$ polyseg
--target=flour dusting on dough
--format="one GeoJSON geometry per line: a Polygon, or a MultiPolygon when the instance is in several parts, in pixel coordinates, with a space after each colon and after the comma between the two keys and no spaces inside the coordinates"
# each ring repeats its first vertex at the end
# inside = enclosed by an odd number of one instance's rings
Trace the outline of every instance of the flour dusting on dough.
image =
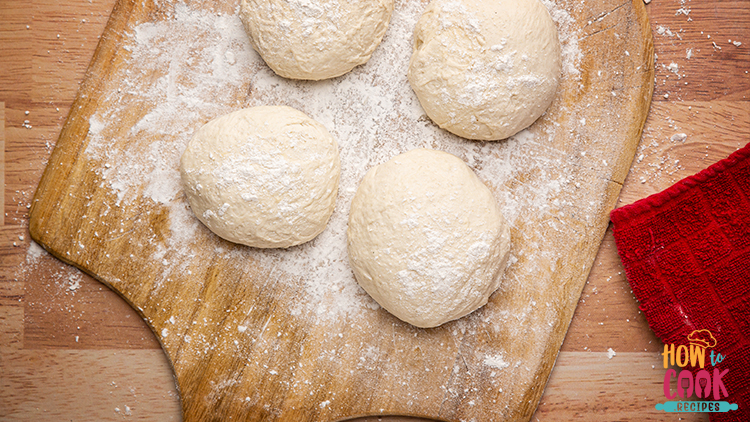
{"type": "MultiPolygon", "coordinates": [[[[262,400],[257,390],[241,390],[246,375],[259,374],[293,394],[328,375],[342,380],[353,374],[366,385],[352,386],[375,391],[367,380],[402,388],[404,401],[418,404],[442,395],[447,401],[466,396],[476,409],[503,412],[500,402],[519,399],[545,370],[537,365],[575,291],[548,282],[554,272],[576,277],[592,264],[573,260],[549,244],[588,244],[604,205],[587,195],[613,180],[612,171],[590,142],[620,145],[620,109],[607,116],[613,123],[600,122],[601,114],[587,112],[608,105],[583,83],[583,76],[597,80],[612,79],[611,68],[604,67],[595,75],[583,75],[582,51],[592,39],[572,16],[584,15],[583,5],[543,0],[557,25],[562,46],[563,78],[559,97],[540,121],[504,142],[478,142],[463,140],[437,128],[425,115],[406,78],[413,42],[413,27],[428,1],[398,1],[387,33],[368,63],[339,78],[318,82],[286,80],[275,75],[252,49],[235,10],[197,10],[195,5],[160,5],[156,22],[140,22],[125,38],[117,57],[125,61],[108,80],[101,106],[90,119],[88,142],[82,158],[93,163],[91,177],[108,196],[104,203],[91,205],[90,211],[126,217],[108,220],[98,233],[105,242],[127,240],[133,254],[142,253],[158,265],[151,291],[200,283],[210,264],[196,258],[210,255],[221,272],[210,286],[220,285],[235,294],[224,318],[196,317],[194,303],[159,303],[176,322],[147,321],[160,332],[167,350],[180,343],[180,359],[197,362],[213,354],[241,359],[244,373],[219,374],[208,400],[219,400],[231,391],[252,407],[262,400]],[[366,170],[414,148],[430,148],[449,152],[467,163],[492,190],[515,237],[503,286],[494,294],[489,305],[465,318],[435,330],[418,330],[390,319],[353,279],[346,248],[346,230],[350,203],[366,170]],[[260,250],[221,242],[200,223],[188,208],[177,170],[180,157],[193,133],[205,122],[234,110],[259,105],[290,105],[325,125],[340,146],[341,180],[336,207],[327,228],[313,241],[290,249],[260,250]],[[315,371],[296,360],[278,360],[290,353],[306,353],[316,358],[315,371]],[[477,391],[491,391],[500,393],[496,407],[477,391]],[[290,295],[282,310],[275,291],[290,295]],[[218,326],[222,331],[215,337],[203,335],[201,330],[213,332],[218,326]],[[415,357],[406,368],[397,356],[415,357]],[[166,223],[157,228],[148,223],[155,218],[166,223]],[[297,334],[319,336],[301,341],[297,334]],[[141,237],[128,235],[135,225],[141,237]],[[423,382],[437,378],[446,380],[438,384],[423,382]]],[[[340,404],[323,386],[315,402],[328,411],[340,404]]],[[[122,266],[143,261],[116,251],[108,258],[122,266]]],[[[479,241],[470,252],[482,257],[487,247],[479,241]]],[[[108,274],[97,274],[114,284],[124,282],[108,274]]],[[[412,267],[421,269],[425,262],[414,255],[412,267]]],[[[415,221],[406,218],[402,225],[413,228],[415,221]]],[[[501,59],[493,65],[500,71],[505,64],[501,59]]],[[[613,90],[608,99],[623,94],[613,90]]]]}
{"type": "MultiPolygon", "coordinates": [[[[326,230],[308,244],[287,250],[240,249],[225,252],[256,263],[270,272],[281,271],[301,283],[305,294],[296,313],[305,310],[323,318],[378,308],[353,280],[346,253],[346,225],[349,205],[360,180],[369,168],[405,151],[421,147],[440,149],[462,158],[494,191],[511,226],[523,213],[549,210],[549,200],[572,180],[550,180],[547,185],[526,186],[514,194],[500,189],[521,167],[538,166],[543,171],[550,163],[527,152],[544,146],[548,133],[526,130],[502,143],[480,143],[463,140],[438,129],[425,117],[405,77],[411,53],[412,30],[424,6],[418,2],[398,2],[387,35],[368,63],[337,79],[317,82],[294,81],[281,78],[268,68],[251,47],[238,16],[230,13],[210,13],[179,4],[165,21],[138,24],[126,49],[130,55],[129,70],[123,75],[117,96],[108,100],[115,105],[90,117],[90,142],[85,154],[106,164],[98,170],[102,186],[111,189],[116,196],[115,206],[142,198],[164,205],[169,211],[171,235],[155,253],[154,259],[167,262],[171,268],[185,272],[191,241],[203,229],[186,205],[177,170],[180,156],[192,134],[203,122],[242,107],[261,105],[290,105],[325,125],[340,145],[342,172],[337,206],[326,230]],[[146,106],[128,133],[117,132],[117,126],[107,123],[134,102],[146,106]],[[136,145],[129,151],[108,148],[112,136],[132,136],[136,145]],[[143,73],[159,76],[149,84],[143,84],[143,73]],[[186,35],[196,39],[196,43],[184,43],[186,35]],[[236,92],[249,92],[248,100],[236,92]],[[140,155],[130,152],[147,151],[140,155]]],[[[559,27],[566,76],[576,76],[580,53],[569,13],[548,1],[544,1],[559,27]]]]}
{"type": "MultiPolygon", "coordinates": [[[[603,205],[596,201],[576,201],[597,185],[611,179],[611,170],[576,147],[561,150],[560,136],[577,141],[592,136],[585,133],[595,120],[587,114],[590,102],[572,110],[557,99],[540,121],[501,143],[466,141],[438,128],[424,113],[406,78],[413,42],[413,29],[427,2],[398,1],[385,37],[368,62],[341,77],[323,81],[292,81],[277,76],[252,49],[235,9],[223,12],[196,10],[182,3],[168,7],[160,21],[141,23],[127,36],[121,52],[127,62],[111,80],[103,106],[91,117],[85,158],[97,164],[94,177],[111,198],[97,209],[101,214],[116,213],[128,216],[99,231],[103,239],[121,239],[138,223],[141,231],[154,230],[147,219],[159,217],[168,222],[166,232],[128,240],[163,266],[152,284],[155,292],[177,283],[195,283],[196,273],[207,271],[206,263],[195,260],[206,253],[226,264],[233,276],[216,282],[238,291],[292,292],[287,317],[296,324],[331,327],[320,339],[318,364],[335,372],[348,353],[360,353],[356,370],[371,379],[398,374],[392,385],[411,386],[403,400],[422,402],[428,385],[421,380],[437,371],[453,371],[452,381],[437,387],[448,398],[457,381],[490,367],[489,385],[508,398],[528,387],[520,381],[511,389],[509,379],[527,378],[530,368],[516,363],[520,354],[542,356],[543,341],[533,343],[532,350],[504,350],[504,343],[467,357],[460,363],[427,361],[438,352],[456,353],[464,340],[486,336],[491,339],[550,338],[567,296],[540,302],[534,296],[560,288],[545,282],[554,271],[581,271],[579,263],[570,266],[561,252],[529,237],[528,233],[539,233],[537,238],[573,242],[588,238],[603,205]],[[431,332],[412,334],[409,327],[396,326],[388,335],[374,332],[376,324],[388,325],[378,304],[357,285],[348,261],[346,234],[349,206],[363,175],[371,168],[416,147],[446,151],[462,159],[492,191],[511,229],[512,245],[504,282],[493,298],[507,298],[519,292],[530,292],[518,309],[507,310],[496,301],[450,326],[449,341],[432,344],[424,352],[424,368],[414,367],[405,372],[389,353],[415,353],[404,345],[430,340],[431,332]],[[195,217],[188,206],[179,178],[178,161],[195,130],[211,119],[235,110],[260,105],[285,105],[298,109],[325,126],[340,146],[341,177],[335,209],[325,230],[312,241],[292,248],[262,250],[229,244],[212,235],[195,217]],[[348,329],[378,337],[376,350],[341,333],[348,329]],[[576,178],[583,168],[595,183],[580,183],[576,178]],[[135,209],[159,215],[125,214],[135,209]]],[[[270,312],[258,321],[255,296],[235,298],[243,312],[228,312],[226,341],[193,333],[225,322],[200,317],[190,322],[190,333],[178,332],[179,324],[169,325],[167,343],[184,341],[180,359],[200,359],[218,350],[247,358],[245,372],[270,374],[281,382],[306,382],[294,374],[307,368],[272,366],[249,356],[272,356],[282,347],[296,347],[289,336],[295,328],[279,325],[270,312]]],[[[563,63],[562,94],[581,89],[579,31],[569,11],[545,0],[559,31],[563,63]]],[[[179,312],[194,305],[173,303],[170,314],[183,321],[194,317],[179,312]]],[[[249,406],[261,399],[256,391],[239,392],[249,406]]],[[[479,242],[470,252],[481,257],[486,247],[479,242]]],[[[327,408],[336,406],[335,397],[321,397],[327,408]]],[[[217,397],[232,384],[213,385],[217,397]]],[[[138,262],[133,257],[119,256],[119,263],[138,262]]],[[[423,268],[417,255],[413,267],[423,268]]],[[[406,218],[405,228],[415,223],[406,218]]]]}

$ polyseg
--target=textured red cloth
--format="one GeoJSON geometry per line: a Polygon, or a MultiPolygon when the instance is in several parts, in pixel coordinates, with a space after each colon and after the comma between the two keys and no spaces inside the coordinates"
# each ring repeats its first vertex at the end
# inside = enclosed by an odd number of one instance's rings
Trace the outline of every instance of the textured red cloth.
{"type": "MultiPolygon", "coordinates": [[[[716,340],[714,351],[728,357],[715,368],[730,370],[722,379],[730,396],[721,400],[739,404],[739,410],[711,414],[711,422],[750,421],[750,143],[725,159],[661,192],[611,212],[615,241],[629,282],[652,329],[665,344],[688,344],[687,336],[696,329],[710,330],[716,340]]],[[[707,356],[706,368],[712,372],[710,361],[707,356]]]]}

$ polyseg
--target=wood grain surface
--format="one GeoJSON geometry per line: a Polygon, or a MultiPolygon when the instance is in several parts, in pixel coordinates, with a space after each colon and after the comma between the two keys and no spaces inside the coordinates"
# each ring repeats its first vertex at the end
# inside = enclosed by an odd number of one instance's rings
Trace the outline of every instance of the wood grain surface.
{"type": "MultiPolygon", "coordinates": [[[[353,93],[335,88],[368,79],[363,91],[405,80],[405,69],[389,75],[396,57],[409,58],[409,41],[413,25],[396,24],[416,19],[424,4],[407,2],[397,4],[391,32],[380,51],[405,54],[377,60],[337,82],[304,84],[275,79],[273,91],[263,92],[265,64],[253,57],[231,2],[145,3],[121,0],[116,5],[32,202],[29,227],[32,238],[55,256],[91,274],[125,298],[152,327],[175,372],[185,420],[331,420],[364,415],[396,414],[455,420],[527,420],[534,411],[555,360],[639,140],[653,89],[653,46],[642,4],[603,1],[584,8],[567,2],[555,7],[570,18],[557,21],[564,52],[573,48],[581,54],[563,56],[568,63],[555,101],[544,117],[518,139],[484,144],[480,155],[475,153],[476,143],[448,137],[437,127],[413,134],[404,128],[415,123],[400,107],[382,121],[368,105],[373,94],[357,100],[367,112],[346,119],[349,104],[334,100],[353,93]],[[505,272],[503,285],[484,308],[465,318],[431,330],[417,330],[353,294],[338,294],[357,287],[350,275],[341,283],[320,285],[337,274],[315,271],[348,260],[337,256],[335,218],[316,241],[290,251],[259,251],[226,242],[204,229],[188,211],[177,180],[173,191],[165,187],[175,172],[185,138],[208,119],[227,112],[227,105],[273,104],[275,92],[287,90],[282,103],[296,105],[314,116],[334,114],[329,127],[340,141],[345,169],[339,202],[348,203],[346,193],[356,188],[362,169],[347,167],[354,151],[370,149],[369,165],[378,162],[377,150],[404,151],[411,137],[422,145],[443,149],[464,145],[454,153],[469,161],[502,200],[511,224],[513,262],[505,272]],[[341,127],[366,123],[365,118],[377,121],[378,144],[353,144],[341,127]],[[514,168],[480,172],[500,162],[511,162],[514,168]],[[300,259],[315,262],[300,273],[296,266],[300,259]],[[334,101],[322,110],[308,107],[317,101],[334,101]]],[[[412,96],[389,100],[397,104],[414,100],[412,96]]]]}
{"type": "MultiPolygon", "coordinates": [[[[113,4],[74,2],[63,7],[53,3],[30,2],[20,5],[2,2],[0,96],[5,189],[0,296],[0,416],[6,420],[115,420],[132,417],[142,420],[180,419],[180,411],[170,369],[152,334],[140,319],[114,292],[29,245],[28,208],[35,188],[113,4]]],[[[658,56],[655,99],[638,153],[619,199],[625,204],[664,188],[722,158],[746,142],[749,133],[747,64],[748,2],[683,3],[654,1],[648,6],[658,56]],[[688,134],[684,141],[671,137],[678,132],[688,134]],[[739,47],[726,41],[730,39],[743,42],[739,47]]],[[[567,337],[534,420],[653,420],[702,419],[699,415],[666,416],[655,411],[652,404],[661,400],[660,344],[651,334],[624,279],[611,236],[607,234],[597,256],[567,337]],[[609,360],[608,347],[618,352],[609,360]]]]}

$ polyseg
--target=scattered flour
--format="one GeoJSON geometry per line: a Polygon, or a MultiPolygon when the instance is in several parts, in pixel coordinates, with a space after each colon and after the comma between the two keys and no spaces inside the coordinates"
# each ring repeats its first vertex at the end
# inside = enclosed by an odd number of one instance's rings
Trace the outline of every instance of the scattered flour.
{"type": "Polygon", "coordinates": [[[80,288],[81,276],[80,274],[73,274],[68,280],[68,284],[67,289],[72,292],[76,291],[80,288]]]}
{"type": "MultiPolygon", "coordinates": [[[[503,142],[476,142],[463,140],[438,129],[424,114],[405,77],[412,48],[412,30],[426,2],[398,2],[385,39],[368,63],[341,77],[319,82],[285,80],[274,74],[252,50],[236,13],[196,10],[181,3],[169,8],[156,22],[140,23],[127,37],[121,53],[128,66],[107,81],[110,95],[89,121],[89,136],[84,158],[100,164],[92,176],[111,197],[98,209],[103,215],[141,209],[156,211],[168,224],[168,233],[149,239],[134,239],[149,248],[151,261],[164,263],[162,277],[155,280],[155,289],[184,281],[182,275],[202,270],[204,262],[191,267],[199,248],[211,248],[217,259],[228,259],[238,277],[221,283],[247,282],[257,269],[266,276],[268,292],[277,281],[294,293],[290,317],[333,324],[361,324],[356,329],[368,330],[364,316],[379,306],[361,290],[351,274],[346,249],[346,232],[349,204],[365,171],[403,152],[420,147],[444,150],[461,158],[492,188],[510,225],[523,237],[524,225],[544,215],[544,227],[533,227],[549,237],[562,236],[573,242],[587,235],[600,203],[575,203],[568,192],[585,192],[588,184],[574,178],[572,168],[591,167],[594,182],[611,179],[607,164],[582,142],[568,151],[560,151],[560,137],[569,138],[602,126],[596,115],[585,113],[588,107],[599,107],[599,103],[583,89],[580,67],[583,54],[578,44],[583,35],[569,11],[552,0],[543,0],[558,26],[563,55],[564,92],[593,102],[571,111],[553,103],[547,119],[503,142]],[[195,130],[204,122],[235,109],[261,105],[288,105],[298,109],[325,125],[340,145],[342,172],[337,206],[325,231],[309,243],[285,250],[259,250],[220,243],[195,219],[186,203],[177,171],[180,156],[195,130]],[[560,224],[566,213],[575,214],[577,226],[571,229],[560,224]],[[556,121],[556,117],[570,117],[573,123],[556,121]],[[517,182],[521,171],[528,176],[517,182]]],[[[482,335],[474,321],[492,338],[547,338],[560,314],[560,302],[540,302],[533,296],[543,289],[559,289],[545,284],[543,274],[569,270],[572,265],[540,243],[520,241],[525,249],[513,249],[504,294],[531,291],[523,310],[510,312],[497,306],[472,320],[455,323],[454,340],[482,335]],[[522,285],[526,279],[538,286],[522,285]]],[[[258,354],[259,359],[247,359],[248,372],[257,370],[288,382],[312,381],[305,368],[283,367],[264,359],[292,341],[286,328],[269,318],[259,333],[242,314],[229,312],[225,328],[229,341],[184,334],[179,324],[158,327],[164,344],[184,340],[181,358],[202,358],[219,349],[258,354]]],[[[455,380],[488,366],[494,386],[508,398],[525,386],[509,382],[537,370],[530,361],[520,361],[516,353],[492,348],[455,364],[455,380]]],[[[381,371],[396,361],[372,344],[349,344],[350,338],[333,329],[320,340],[320,362],[334,365],[350,352],[359,354],[355,371],[381,371]]],[[[412,352],[398,347],[427,339],[395,326],[386,339],[396,352],[412,352]]],[[[378,372],[378,377],[397,372],[400,384],[421,387],[417,370],[378,372]]],[[[212,385],[208,399],[213,401],[240,382],[232,376],[212,385]]],[[[102,228],[102,239],[121,239],[135,223],[127,220],[126,225],[102,228]]],[[[609,132],[581,136],[582,141],[609,142],[608,136],[616,137],[618,127],[606,126],[609,132]]],[[[189,324],[215,326],[222,322],[198,317],[189,324]]],[[[421,349],[426,358],[450,344],[421,349]]],[[[420,373],[442,370],[429,359],[420,373]]],[[[174,307],[169,310],[183,322],[189,319],[174,307]]],[[[258,398],[241,393],[248,405],[258,398]]],[[[331,401],[315,402],[326,409],[331,401]]],[[[588,264],[574,263],[577,269],[588,264]]]]}
{"type": "Polygon", "coordinates": [[[483,361],[484,365],[497,369],[503,369],[509,367],[510,363],[504,361],[503,356],[498,354],[499,355],[486,355],[483,361]]]}
{"type": "Polygon", "coordinates": [[[26,260],[27,264],[36,264],[41,257],[47,253],[38,243],[32,241],[27,251],[26,260]]]}
{"type": "Polygon", "coordinates": [[[657,29],[657,34],[661,35],[665,35],[671,37],[675,36],[675,35],[669,28],[662,25],[658,25],[656,29],[657,29]]]}
{"type": "Polygon", "coordinates": [[[687,138],[687,134],[683,133],[677,133],[673,135],[672,135],[670,139],[671,141],[676,142],[685,142],[685,141],[687,138]]]}
{"type": "Polygon", "coordinates": [[[682,15],[687,16],[689,21],[690,19],[689,15],[691,11],[687,4],[691,1],[689,0],[680,0],[680,6],[675,13],[676,16],[682,15]]]}
{"type": "MultiPolygon", "coordinates": [[[[200,123],[238,108],[264,104],[286,104],[302,110],[325,125],[339,142],[342,153],[342,179],[336,211],[327,229],[311,243],[287,250],[261,251],[245,248],[230,251],[216,245],[216,255],[230,255],[241,263],[252,262],[276,278],[289,278],[300,287],[299,308],[290,310],[292,315],[309,315],[320,318],[339,318],[378,307],[354,282],[347,261],[345,236],[348,207],[364,171],[400,153],[418,147],[440,148],[465,160],[494,190],[510,224],[521,225],[531,214],[555,216],[562,209],[586,214],[590,210],[575,207],[557,197],[560,193],[573,188],[578,183],[565,176],[547,179],[546,183],[522,184],[510,192],[501,190],[523,169],[542,176],[556,174],[548,169],[568,164],[544,154],[554,150],[555,124],[522,132],[501,143],[479,143],[464,141],[442,132],[426,119],[406,80],[405,71],[411,51],[411,30],[423,6],[418,2],[399,2],[385,40],[369,63],[338,79],[313,83],[288,81],[274,75],[251,49],[236,14],[199,11],[178,3],[163,21],[139,24],[122,50],[127,51],[128,69],[113,80],[120,84],[107,101],[114,106],[99,110],[89,121],[89,142],[84,157],[102,164],[96,172],[102,187],[112,192],[112,202],[104,205],[101,212],[145,202],[164,208],[171,230],[151,257],[165,265],[163,285],[175,281],[166,275],[190,271],[185,264],[194,259],[194,241],[206,231],[192,215],[182,195],[177,166],[181,152],[200,123]],[[111,140],[126,137],[130,142],[125,148],[111,140]]],[[[582,54],[578,44],[580,34],[570,13],[551,0],[542,0],[559,26],[565,79],[577,81],[582,54]]],[[[486,329],[497,330],[499,326],[523,326],[525,315],[510,315],[499,312],[486,329]]],[[[375,362],[388,361],[378,350],[370,347],[360,356],[361,370],[379,369],[375,362]]],[[[478,355],[479,362],[497,370],[511,367],[502,354],[478,355]]],[[[65,273],[56,281],[65,291],[74,292],[80,287],[73,273],[65,273]]],[[[539,259],[554,272],[555,256],[511,256],[511,267],[520,260],[539,259]]],[[[33,241],[27,253],[27,262],[34,263],[47,253],[33,241]]],[[[185,343],[202,343],[206,354],[212,340],[185,336],[185,343]]],[[[214,386],[217,395],[237,382],[232,379],[214,386]]],[[[126,236],[121,227],[113,227],[104,237],[126,236]]],[[[458,324],[459,335],[476,334],[469,325],[458,324]]],[[[497,373],[526,369],[517,361],[515,367],[497,373]]],[[[249,327],[237,324],[236,331],[243,334],[249,327]]],[[[335,352],[320,354],[335,361],[335,352]]],[[[321,409],[330,405],[330,399],[320,403],[321,409]]],[[[586,126],[586,118],[580,118],[580,127],[586,126]]],[[[171,333],[164,327],[162,339],[171,333]]],[[[544,317],[557,315],[551,309],[544,317]]],[[[666,28],[665,35],[675,36],[666,28]]],[[[540,229],[555,231],[553,226],[540,229]]],[[[171,339],[180,334],[173,330],[171,339]]],[[[610,348],[609,359],[616,353],[610,348]]]]}
{"type": "MultiPolygon", "coordinates": [[[[245,262],[253,262],[271,274],[282,272],[300,284],[306,294],[291,314],[310,313],[325,318],[379,307],[353,280],[346,250],[346,228],[349,204],[364,173],[371,167],[407,150],[422,147],[440,149],[458,156],[475,169],[481,179],[496,189],[513,179],[519,169],[537,168],[545,173],[550,160],[526,152],[543,146],[554,133],[526,130],[505,142],[479,143],[463,140],[438,129],[426,118],[405,77],[411,53],[412,30],[424,6],[418,2],[398,2],[384,41],[368,63],[339,78],[317,82],[285,80],[269,69],[250,46],[242,25],[235,13],[207,13],[179,3],[165,20],[138,24],[124,48],[130,57],[126,72],[118,76],[116,94],[107,100],[112,106],[100,110],[89,119],[89,141],[85,155],[104,164],[97,170],[103,188],[113,191],[115,208],[134,202],[150,201],[168,209],[170,234],[154,253],[153,260],[165,263],[165,274],[187,270],[195,240],[206,233],[185,202],[177,169],[180,157],[193,132],[204,122],[239,108],[260,105],[284,104],[297,108],[323,124],[339,143],[342,169],[337,206],[325,231],[312,241],[289,250],[258,250],[247,247],[226,252],[245,262]],[[123,115],[133,115],[133,125],[111,124],[123,115]],[[127,147],[111,145],[113,137],[128,138],[127,147]],[[198,41],[189,43],[183,42],[187,36],[198,41]]],[[[554,178],[547,183],[522,186],[514,193],[497,193],[507,221],[512,225],[525,212],[548,212],[556,205],[551,202],[572,180],[554,178]]],[[[565,77],[576,80],[582,55],[571,15],[552,1],[544,0],[559,28],[565,77]]]]}

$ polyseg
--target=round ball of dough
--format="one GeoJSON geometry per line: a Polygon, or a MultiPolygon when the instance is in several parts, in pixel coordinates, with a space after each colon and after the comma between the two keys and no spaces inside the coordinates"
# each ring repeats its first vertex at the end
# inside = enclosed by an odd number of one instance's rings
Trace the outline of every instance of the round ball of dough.
{"type": "Polygon", "coordinates": [[[293,79],[320,80],[339,76],[368,61],[373,52],[383,38],[394,7],[394,0],[242,0],[240,15],[253,47],[271,68],[280,76],[293,79]]]}
{"type": "Polygon", "coordinates": [[[340,164],[337,144],[324,127],[301,112],[286,106],[262,106],[235,111],[210,121],[198,130],[189,143],[181,158],[180,175],[193,213],[213,232],[226,240],[259,248],[284,248],[307,242],[323,231],[334,209],[340,175],[340,164]]]}
{"type": "Polygon", "coordinates": [[[369,170],[358,188],[351,206],[348,229],[348,250],[351,265],[358,282],[381,306],[400,319],[418,327],[434,327],[466,315],[487,303],[489,296],[497,289],[509,255],[510,235],[508,227],[491,192],[462,160],[450,154],[433,150],[417,149],[398,156],[369,170]]]}
{"type": "Polygon", "coordinates": [[[561,54],[556,27],[546,7],[538,0],[433,0],[426,9],[415,27],[415,44],[408,71],[408,79],[427,115],[440,127],[462,137],[477,140],[499,140],[509,137],[530,125],[545,112],[554,98],[561,76],[561,54]]]}

